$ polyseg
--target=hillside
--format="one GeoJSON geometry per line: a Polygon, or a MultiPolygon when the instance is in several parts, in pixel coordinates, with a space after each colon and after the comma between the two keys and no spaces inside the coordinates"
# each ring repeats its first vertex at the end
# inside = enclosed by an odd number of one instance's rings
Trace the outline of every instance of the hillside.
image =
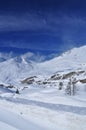
{"type": "Polygon", "coordinates": [[[1,55],[1,59],[2,58],[6,59],[0,62],[0,126],[1,130],[7,129],[16,130],[29,130],[27,129],[34,130],[32,129],[39,130],[82,130],[86,130],[86,57],[85,59],[86,51],[86,46],[84,46],[79,48],[75,48],[64,53],[60,56],[55,58],[54,59],[39,63],[33,61],[29,58],[30,54],[30,53],[25,54],[20,56],[13,57],[9,57],[5,55],[1,55]]]}

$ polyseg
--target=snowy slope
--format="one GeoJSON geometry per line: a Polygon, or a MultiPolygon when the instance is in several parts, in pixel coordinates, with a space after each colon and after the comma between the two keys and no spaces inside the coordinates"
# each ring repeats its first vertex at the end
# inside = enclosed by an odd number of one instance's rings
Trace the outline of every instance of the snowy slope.
{"type": "Polygon", "coordinates": [[[42,128],[33,123],[28,120],[26,120],[21,116],[17,114],[16,114],[13,112],[9,111],[2,107],[0,109],[0,129],[3,130],[7,129],[8,130],[25,130],[23,129],[27,130],[30,129],[31,130],[35,129],[36,130],[41,130],[39,129],[44,130],[42,128]]]}
{"type": "Polygon", "coordinates": [[[30,60],[30,57],[34,56],[33,55],[32,53],[28,53],[17,57],[11,58],[9,60],[9,58],[3,62],[0,63],[0,81],[3,82],[7,83],[11,83],[14,82],[12,83],[18,82],[22,79],[26,77],[26,78],[32,76],[30,75],[35,75],[40,77],[41,76],[46,77],[48,74],[48,76],[53,74],[54,73],[58,72],[58,73],[60,72],[61,73],[79,70],[85,70],[86,68],[86,57],[85,59],[86,51],[86,46],[82,46],[84,47],[76,48],[75,48],[65,53],[60,56],[53,59],[52,60],[41,63],[37,63],[30,60]]]}
{"type": "MultiPolygon", "coordinates": [[[[35,83],[33,84],[22,84],[20,81],[31,76],[37,76],[36,80],[41,80],[46,81],[54,74],[66,74],[73,71],[84,71],[81,75],[76,77],[81,78],[86,78],[86,57],[86,46],[84,46],[79,48],[75,48],[65,53],[60,56],[48,61],[42,63],[38,63],[31,61],[30,56],[31,58],[33,54],[29,53],[20,56],[7,58],[5,55],[5,57],[1,55],[1,58],[5,58],[5,60],[1,61],[0,64],[0,129],[3,130],[35,130],[86,130],[86,84],[83,85],[81,82],[77,83],[77,94],[73,96],[66,95],[64,90],[65,86],[65,84],[64,83],[64,88],[61,90],[58,89],[58,85],[57,83],[55,87],[53,81],[52,83],[52,87],[51,84],[43,85],[45,84],[39,85],[35,83]],[[20,88],[19,90],[20,94],[15,94],[15,89],[7,88],[7,84],[11,84],[20,88]]],[[[63,79],[62,81],[65,83],[63,79]]],[[[51,81],[50,79],[49,82],[51,81]]]]}
{"type": "Polygon", "coordinates": [[[86,46],[83,46],[79,48],[75,48],[65,53],[64,53],[60,56],[53,59],[49,61],[47,61],[43,63],[41,63],[39,64],[37,69],[39,73],[43,74],[46,75],[44,74],[49,74],[49,75],[53,73],[60,72],[69,72],[75,70],[85,70],[86,68],[86,46]]]}
{"type": "Polygon", "coordinates": [[[3,123],[1,120],[0,122],[0,126],[1,130],[9,129],[10,130],[19,130],[13,127],[8,125],[9,124],[3,123]]]}
{"type": "Polygon", "coordinates": [[[13,58],[5,61],[6,62],[1,62],[0,65],[0,81],[6,83],[12,83],[16,81],[19,81],[19,79],[24,78],[26,75],[26,78],[29,74],[29,72],[33,70],[33,66],[35,66],[35,63],[31,61],[29,61],[29,63],[25,61],[22,57],[15,57],[17,58],[13,58]]]}
{"type": "Polygon", "coordinates": [[[4,130],[4,128],[8,128],[14,130],[16,129],[21,130],[29,130],[27,129],[34,130],[57,130],[80,130],[86,130],[86,95],[84,99],[81,97],[80,99],[80,96],[71,97],[62,95],[57,89],[47,88],[49,89],[41,88],[32,88],[24,91],[22,91],[20,95],[4,95],[0,96],[0,128],[2,128],[2,130],[4,130]],[[3,127],[3,123],[5,124],[3,127]]]}

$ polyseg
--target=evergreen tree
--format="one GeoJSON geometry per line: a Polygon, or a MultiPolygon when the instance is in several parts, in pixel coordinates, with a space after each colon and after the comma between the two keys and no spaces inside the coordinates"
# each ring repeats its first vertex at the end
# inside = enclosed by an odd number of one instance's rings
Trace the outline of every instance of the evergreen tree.
{"type": "Polygon", "coordinates": [[[66,94],[71,95],[71,78],[68,83],[65,91],[66,91],[66,94]]]}
{"type": "Polygon", "coordinates": [[[16,93],[17,94],[19,94],[19,90],[17,88],[16,93]]]}
{"type": "Polygon", "coordinates": [[[59,88],[57,89],[62,90],[63,84],[63,82],[59,82],[59,88]]]}
{"type": "Polygon", "coordinates": [[[75,86],[76,82],[76,78],[73,78],[72,81],[72,95],[75,95],[76,91],[76,84],[75,86]]]}

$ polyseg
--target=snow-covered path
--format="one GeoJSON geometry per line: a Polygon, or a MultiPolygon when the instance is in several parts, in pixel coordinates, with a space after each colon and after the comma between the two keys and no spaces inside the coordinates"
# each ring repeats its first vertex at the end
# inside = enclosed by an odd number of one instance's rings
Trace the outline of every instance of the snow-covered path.
{"type": "Polygon", "coordinates": [[[7,100],[7,101],[19,104],[27,105],[31,105],[35,107],[36,106],[45,108],[50,109],[56,111],[62,111],[69,112],[82,115],[86,115],[86,107],[82,107],[67,105],[57,104],[47,103],[39,101],[34,100],[30,100],[19,98],[7,98],[1,97],[0,99],[3,100],[1,99],[6,100],[7,100]]]}
{"type": "MultiPolygon", "coordinates": [[[[12,130],[18,129],[19,130],[29,130],[27,129],[34,130],[57,130],[80,130],[86,130],[86,101],[81,98],[80,99],[77,97],[69,97],[63,96],[59,94],[58,93],[56,89],[39,89],[31,88],[26,91],[22,93],[19,95],[14,95],[10,93],[8,94],[1,94],[0,99],[0,122],[3,123],[7,124],[9,127],[13,127],[13,129],[12,130]]],[[[4,130],[3,128],[2,130],[4,130]]]]}
{"type": "MultiPolygon", "coordinates": [[[[12,128],[11,130],[18,130],[16,129],[21,130],[25,130],[23,129],[27,130],[30,129],[31,130],[35,130],[33,129],[38,130],[42,129],[42,128],[31,122],[27,120],[26,120],[17,114],[14,113],[5,109],[0,107],[0,123],[3,122],[1,123],[5,122],[3,123],[9,126],[9,127],[5,128],[7,129],[8,128],[8,130],[10,126],[12,128]]],[[[0,130],[4,130],[5,127],[4,127],[0,130]]]]}
{"type": "Polygon", "coordinates": [[[0,122],[0,129],[3,130],[19,130],[9,125],[8,124],[1,121],[0,122]]]}

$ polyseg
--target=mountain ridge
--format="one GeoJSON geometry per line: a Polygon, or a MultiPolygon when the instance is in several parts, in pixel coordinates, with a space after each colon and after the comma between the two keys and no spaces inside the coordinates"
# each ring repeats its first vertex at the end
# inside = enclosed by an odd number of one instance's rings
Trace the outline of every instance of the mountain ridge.
{"type": "MultiPolygon", "coordinates": [[[[86,51],[86,46],[83,46],[79,48],[75,48],[64,53],[60,56],[54,58],[50,60],[40,63],[35,62],[29,58],[32,57],[34,54],[30,52],[29,52],[23,55],[12,58],[9,58],[3,62],[0,62],[0,79],[2,83],[2,81],[5,82],[9,83],[16,82],[20,82],[18,81],[24,78],[27,78],[31,76],[32,76],[36,75],[34,76],[44,77],[44,78],[54,74],[57,73],[65,73],[65,72],[67,73],[73,71],[81,70],[85,70],[86,68],[86,60],[84,56],[83,58],[83,54],[85,57],[86,51]]],[[[39,58],[38,56],[37,58],[39,58]]]]}

